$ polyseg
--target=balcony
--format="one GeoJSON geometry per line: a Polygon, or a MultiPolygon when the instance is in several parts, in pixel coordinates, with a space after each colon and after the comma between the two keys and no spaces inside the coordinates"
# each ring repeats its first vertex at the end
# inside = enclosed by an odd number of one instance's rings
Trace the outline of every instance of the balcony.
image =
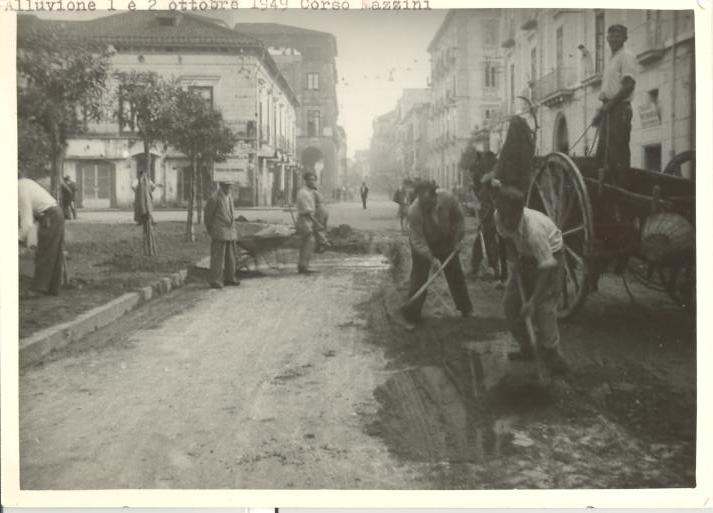
{"type": "Polygon", "coordinates": [[[675,16],[673,12],[662,12],[652,11],[653,15],[645,22],[631,31],[627,45],[635,52],[639,64],[647,66],[656,62],[663,58],[666,48],[693,37],[693,16],[689,14],[679,13],[675,16]]]}
{"type": "Polygon", "coordinates": [[[574,93],[574,89],[573,85],[576,80],[576,69],[569,67],[561,67],[547,74],[541,78],[533,82],[532,87],[532,100],[536,102],[540,102],[549,107],[560,105],[570,99],[574,93]]]}

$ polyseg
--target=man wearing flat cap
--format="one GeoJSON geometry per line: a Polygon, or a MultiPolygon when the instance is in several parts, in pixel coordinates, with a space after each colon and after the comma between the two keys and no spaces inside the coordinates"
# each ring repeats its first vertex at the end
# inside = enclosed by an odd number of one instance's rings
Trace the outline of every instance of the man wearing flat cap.
{"type": "Polygon", "coordinates": [[[236,248],[237,232],[234,218],[233,201],[230,192],[231,182],[220,182],[218,190],[207,200],[204,215],[205,226],[211,238],[210,277],[210,287],[219,289],[226,285],[237,285],[241,284],[236,278],[236,248]]]}
{"type": "Polygon", "coordinates": [[[596,155],[598,166],[606,168],[608,176],[612,177],[615,182],[619,183],[630,166],[630,138],[632,114],[631,101],[635,86],[635,77],[637,69],[637,62],[634,56],[624,48],[624,43],[627,39],[627,27],[617,24],[609,27],[607,35],[607,41],[612,52],[609,60],[605,67],[602,78],[602,88],[599,98],[602,103],[592,123],[595,126],[599,126],[599,142],[596,155]]]}

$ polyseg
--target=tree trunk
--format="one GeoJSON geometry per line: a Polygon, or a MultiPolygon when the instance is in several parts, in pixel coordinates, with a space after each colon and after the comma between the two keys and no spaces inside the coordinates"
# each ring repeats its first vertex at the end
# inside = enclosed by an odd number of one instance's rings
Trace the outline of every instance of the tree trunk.
{"type": "Polygon", "coordinates": [[[193,224],[193,214],[196,196],[196,167],[197,169],[196,158],[192,156],[191,159],[191,178],[189,200],[187,215],[187,219],[185,240],[191,242],[195,242],[195,234],[193,224]]]}
{"type": "MultiPolygon", "coordinates": [[[[157,252],[152,216],[145,216],[143,227],[143,233],[145,254],[149,256],[155,256],[157,252]]],[[[144,171],[147,182],[147,187],[149,187],[149,194],[151,194],[150,187],[150,183],[153,182],[150,171],[151,171],[149,145],[148,141],[144,140],[144,171]]],[[[153,198],[151,197],[152,208],[153,206],[153,198]]]]}
{"type": "Polygon", "coordinates": [[[51,189],[59,205],[63,206],[61,202],[62,166],[61,167],[62,151],[59,134],[59,127],[53,123],[51,135],[52,139],[51,180],[51,189]]]}
{"type": "Polygon", "coordinates": [[[203,169],[199,164],[199,168],[197,172],[198,179],[197,190],[197,224],[202,224],[203,197],[204,195],[204,182],[203,169]]]}

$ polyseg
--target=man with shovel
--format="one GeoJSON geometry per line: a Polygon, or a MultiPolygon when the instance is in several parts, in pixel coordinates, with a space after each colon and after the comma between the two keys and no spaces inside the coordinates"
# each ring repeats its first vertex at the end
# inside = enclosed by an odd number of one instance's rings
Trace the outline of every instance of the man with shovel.
{"type": "Polygon", "coordinates": [[[543,213],[525,207],[526,196],[515,187],[504,186],[499,190],[496,200],[495,222],[498,233],[505,241],[510,271],[503,302],[506,319],[510,329],[520,346],[520,350],[508,355],[512,361],[534,361],[539,354],[554,376],[567,373],[568,367],[560,352],[557,313],[564,270],[564,248],[561,230],[543,213]]]}
{"type": "Polygon", "coordinates": [[[409,324],[420,321],[422,307],[426,298],[426,292],[430,271],[437,273],[444,272],[451,295],[458,309],[464,317],[471,317],[473,309],[468,293],[464,275],[459,258],[459,252],[465,233],[465,222],[463,214],[456,198],[445,191],[437,192],[434,183],[421,181],[416,184],[414,192],[416,197],[408,212],[412,265],[410,280],[409,302],[401,308],[401,313],[409,324]]]}

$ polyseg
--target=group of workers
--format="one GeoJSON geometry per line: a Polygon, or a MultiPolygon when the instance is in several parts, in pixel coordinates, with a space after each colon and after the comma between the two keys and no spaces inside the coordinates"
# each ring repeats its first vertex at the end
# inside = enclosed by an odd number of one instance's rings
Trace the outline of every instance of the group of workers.
{"type": "MultiPolygon", "coordinates": [[[[534,325],[541,354],[553,373],[565,373],[567,365],[560,351],[557,312],[564,271],[564,244],[561,230],[545,214],[525,207],[526,196],[522,186],[504,183],[492,175],[487,178],[487,197],[492,200],[491,238],[496,232],[508,261],[508,278],[504,294],[504,312],[509,328],[519,344],[519,350],[509,355],[512,360],[533,360],[537,353],[524,322],[529,318],[534,325]]],[[[439,191],[433,182],[419,181],[411,188],[405,185],[394,194],[402,230],[408,230],[412,257],[409,299],[400,311],[408,325],[418,324],[426,297],[426,284],[432,274],[443,272],[456,307],[464,317],[473,316],[473,310],[459,256],[465,234],[465,217],[456,198],[446,191],[439,191]]],[[[600,133],[597,162],[611,177],[624,176],[622,170],[629,167],[629,141],[632,117],[630,102],[634,88],[635,59],[623,47],[628,30],[620,24],[608,28],[607,38],[612,54],[604,71],[600,99],[602,103],[591,125],[599,127],[600,133]]],[[[19,177],[18,184],[20,239],[29,246],[36,246],[36,270],[31,290],[36,294],[57,294],[61,285],[64,262],[63,248],[65,215],[77,216],[73,204],[76,187],[65,182],[63,189],[67,195],[63,204],[73,206],[65,213],[48,191],[32,180],[19,177]],[[34,242],[32,233],[35,220],[38,226],[34,242]]],[[[239,285],[236,275],[236,227],[229,183],[221,183],[205,205],[205,226],[211,238],[210,286],[239,285]]],[[[300,244],[297,272],[310,275],[310,259],[315,250],[322,251],[330,245],[326,235],[328,217],[323,198],[317,188],[317,175],[308,171],[296,198],[297,217],[295,225],[300,244]]],[[[363,183],[360,192],[364,210],[369,189],[363,183]]]]}

